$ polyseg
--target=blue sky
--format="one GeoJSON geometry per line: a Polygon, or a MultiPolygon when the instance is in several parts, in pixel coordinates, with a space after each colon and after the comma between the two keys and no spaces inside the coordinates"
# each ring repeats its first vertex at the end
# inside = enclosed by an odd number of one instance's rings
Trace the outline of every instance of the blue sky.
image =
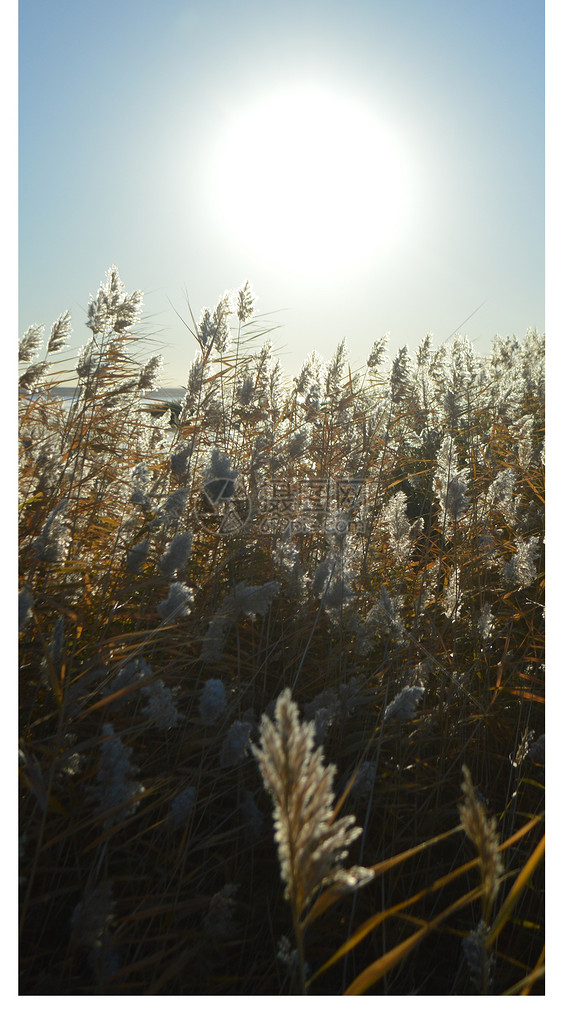
{"type": "Polygon", "coordinates": [[[412,351],[428,330],[438,344],[459,328],[485,354],[495,333],[523,335],[528,327],[544,328],[544,5],[538,0],[350,0],[346,2],[217,0],[20,0],[19,33],[19,333],[33,322],[50,323],[68,307],[72,311],[76,349],[87,340],[86,305],[111,263],[118,266],[126,288],[145,291],[146,325],[163,344],[166,385],[184,384],[196,345],[173,311],[187,316],[186,290],[195,314],[249,277],[258,296],[258,309],[281,327],[274,336],[289,375],[314,347],[327,358],[345,336],[355,367],[365,360],[375,339],[388,332],[391,352],[406,343],[412,351]],[[279,105],[290,94],[289,120],[278,121],[279,105]],[[312,131],[327,110],[329,115],[320,133],[312,131]]]}

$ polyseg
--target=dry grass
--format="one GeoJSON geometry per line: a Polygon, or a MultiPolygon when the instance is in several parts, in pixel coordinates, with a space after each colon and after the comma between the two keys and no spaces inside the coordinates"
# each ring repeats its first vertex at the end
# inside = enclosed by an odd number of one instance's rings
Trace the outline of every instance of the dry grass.
{"type": "Polygon", "coordinates": [[[435,351],[424,338],[412,363],[404,349],[386,369],[383,343],[377,343],[365,369],[352,374],[343,344],[327,365],[312,355],[292,383],[284,377],[247,288],[192,323],[199,350],[188,371],[185,399],[172,424],[146,411],[140,394],[157,386],[157,360],[136,336],[141,294],[126,294],[113,268],[89,310],[93,341],[80,353],[78,395],[68,411],[51,392],[69,374],[63,346],[70,322],[64,315],[53,328],[46,357],[38,361],[38,335],[31,331],[21,343],[24,382],[20,392],[20,990],[22,994],[259,995],[305,990],[312,994],[539,994],[544,988],[544,895],[541,866],[544,804],[544,414],[542,337],[530,332],[522,341],[496,339],[490,357],[482,361],[463,338],[435,351]],[[295,820],[314,847],[356,820],[364,832],[350,847],[349,862],[376,871],[373,880],[346,899],[321,876],[284,899],[266,777],[268,740],[261,740],[262,773],[252,751],[290,688],[293,726],[328,762],[309,760],[327,795],[317,813],[297,777],[295,820]]]}

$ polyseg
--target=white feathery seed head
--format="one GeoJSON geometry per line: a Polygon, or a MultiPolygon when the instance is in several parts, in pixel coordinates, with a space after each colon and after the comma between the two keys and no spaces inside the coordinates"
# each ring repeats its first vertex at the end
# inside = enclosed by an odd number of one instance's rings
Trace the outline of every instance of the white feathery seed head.
{"type": "Polygon", "coordinates": [[[265,785],[273,799],[275,832],[282,878],[286,886],[286,898],[291,900],[299,917],[316,892],[328,886],[343,891],[354,890],[374,877],[373,871],[361,867],[343,868],[341,863],[348,853],[348,847],[361,833],[352,815],[335,820],[333,784],[336,771],[334,765],[324,766],[322,746],[314,749],[314,723],[301,723],[290,691],[287,687],[276,700],[274,723],[265,714],[262,718],[260,747],[252,746],[265,785]]]}

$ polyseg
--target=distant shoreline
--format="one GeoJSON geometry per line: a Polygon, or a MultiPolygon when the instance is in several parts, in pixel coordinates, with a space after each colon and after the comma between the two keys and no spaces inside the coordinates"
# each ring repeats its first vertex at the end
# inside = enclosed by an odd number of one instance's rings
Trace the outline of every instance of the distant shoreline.
{"type": "MultiPolygon", "coordinates": [[[[185,394],[185,389],[180,387],[165,387],[156,389],[154,392],[143,392],[141,397],[151,400],[175,400],[182,399],[185,394]]],[[[73,397],[76,392],[79,388],[68,386],[58,386],[50,389],[50,393],[56,396],[66,398],[73,397]]]]}

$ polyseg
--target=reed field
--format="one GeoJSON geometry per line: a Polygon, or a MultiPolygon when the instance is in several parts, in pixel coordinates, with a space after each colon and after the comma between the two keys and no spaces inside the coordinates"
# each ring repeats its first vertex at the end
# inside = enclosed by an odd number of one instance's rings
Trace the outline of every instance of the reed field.
{"type": "Polygon", "coordinates": [[[249,283],[186,320],[185,391],[178,403],[155,402],[162,357],[142,334],[142,293],[127,293],[114,266],[90,302],[83,348],[74,359],[67,348],[73,324],[67,311],[46,331],[33,324],[20,339],[19,415],[19,893],[19,987],[21,995],[540,995],[544,988],[544,335],[497,338],[484,358],[460,335],[435,348],[429,335],[388,359],[386,339],[376,340],[364,368],[352,371],[344,341],[327,362],[312,350],[295,377],[286,377],[249,283]],[[76,387],[71,401],[56,396],[62,384],[76,387]]]}

